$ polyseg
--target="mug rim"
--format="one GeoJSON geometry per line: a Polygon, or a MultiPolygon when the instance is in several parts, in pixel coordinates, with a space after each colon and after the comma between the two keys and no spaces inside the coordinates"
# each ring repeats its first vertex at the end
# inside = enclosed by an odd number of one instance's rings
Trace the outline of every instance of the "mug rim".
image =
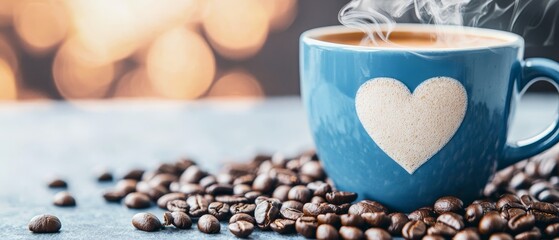
{"type": "MultiPolygon", "coordinates": [[[[390,47],[364,46],[330,42],[317,39],[318,36],[333,34],[361,32],[361,30],[341,25],[328,26],[311,29],[306,31],[301,34],[301,41],[309,45],[315,45],[329,47],[341,48],[350,50],[367,51],[389,51],[406,52],[410,51],[417,52],[449,52],[464,51],[485,50],[506,47],[524,47],[524,38],[514,33],[491,29],[462,26],[446,25],[418,24],[409,23],[403,24],[398,23],[394,25],[393,31],[418,32],[418,33],[431,32],[437,30],[441,30],[452,32],[469,33],[478,36],[495,38],[505,41],[502,43],[486,46],[473,46],[446,48],[412,47],[390,47]]],[[[380,27],[383,31],[389,27],[385,24],[380,24],[380,27]]]]}

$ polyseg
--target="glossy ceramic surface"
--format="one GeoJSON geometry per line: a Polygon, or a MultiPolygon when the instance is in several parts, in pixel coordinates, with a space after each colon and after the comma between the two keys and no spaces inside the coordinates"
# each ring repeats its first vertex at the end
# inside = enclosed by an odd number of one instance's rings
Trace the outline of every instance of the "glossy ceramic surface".
{"type": "MultiPolygon", "coordinates": [[[[358,192],[360,198],[377,200],[398,211],[409,211],[428,205],[441,196],[454,195],[462,198],[467,202],[481,195],[484,186],[497,169],[538,153],[558,142],[557,125],[552,126],[547,133],[528,143],[507,143],[508,123],[515,100],[526,86],[535,78],[544,77],[555,81],[559,80],[559,66],[550,60],[535,59],[523,62],[524,42],[519,36],[491,30],[467,29],[478,34],[497,35],[508,41],[504,44],[489,48],[437,49],[417,49],[412,52],[399,49],[383,49],[327,43],[314,39],[319,35],[353,30],[342,27],[327,27],[308,31],[302,35],[300,46],[301,88],[311,130],[319,154],[324,163],[324,167],[339,189],[358,192]],[[356,92],[363,83],[376,77],[388,77],[400,80],[412,91],[425,80],[441,76],[452,77],[464,86],[468,96],[467,110],[463,122],[449,142],[427,162],[411,174],[391,159],[373,140],[366,132],[356,114],[355,103],[356,92]]],[[[412,31],[433,31],[429,27],[413,25],[399,25],[400,28],[412,31]]]]}

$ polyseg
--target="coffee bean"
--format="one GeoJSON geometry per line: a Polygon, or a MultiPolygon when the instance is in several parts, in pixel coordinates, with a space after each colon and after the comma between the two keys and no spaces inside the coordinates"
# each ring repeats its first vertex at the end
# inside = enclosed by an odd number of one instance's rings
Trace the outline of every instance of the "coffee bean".
{"type": "Polygon", "coordinates": [[[111,172],[105,169],[102,170],[102,171],[98,173],[97,177],[97,181],[100,182],[108,182],[113,181],[113,176],[111,172]]]}
{"type": "Polygon", "coordinates": [[[291,189],[291,187],[287,185],[279,185],[281,186],[277,186],[273,192],[272,197],[275,198],[276,198],[281,201],[287,201],[288,199],[288,194],[291,189]]]}
{"type": "Polygon", "coordinates": [[[352,205],[348,203],[344,204],[342,204],[337,206],[336,209],[336,213],[341,215],[342,214],[348,214],[349,212],[349,210],[352,205]]]}
{"type": "Polygon", "coordinates": [[[54,197],[53,204],[57,206],[63,207],[76,206],[76,202],[74,198],[70,193],[66,192],[58,192],[54,197]]]}
{"type": "Polygon", "coordinates": [[[123,176],[123,179],[129,179],[138,181],[142,180],[142,177],[145,171],[141,169],[132,169],[123,176]]]}
{"type": "Polygon", "coordinates": [[[172,225],[179,229],[190,229],[192,225],[192,221],[188,215],[184,212],[165,212],[163,216],[164,220],[164,225],[172,225]]]}
{"type": "Polygon", "coordinates": [[[388,216],[390,221],[387,229],[391,234],[396,235],[400,235],[404,226],[409,220],[407,216],[405,214],[401,213],[392,213],[388,216]]]}
{"type": "Polygon", "coordinates": [[[223,220],[229,215],[229,211],[230,207],[228,204],[219,202],[213,202],[209,204],[208,209],[208,213],[214,216],[219,220],[223,220]]]}
{"type": "Polygon", "coordinates": [[[310,201],[312,203],[325,203],[326,201],[323,197],[317,196],[313,196],[310,201]]]}
{"type": "Polygon", "coordinates": [[[383,212],[387,213],[388,212],[386,208],[381,204],[374,201],[364,200],[351,205],[351,206],[348,211],[349,214],[358,215],[369,212],[383,212]]]}
{"type": "Polygon", "coordinates": [[[300,173],[304,175],[309,176],[315,179],[323,179],[325,175],[321,165],[320,162],[316,161],[308,161],[302,165],[300,169],[300,173]]]}
{"type": "Polygon", "coordinates": [[[124,199],[124,203],[128,208],[135,209],[140,209],[149,208],[151,204],[151,199],[145,194],[137,192],[132,192],[134,193],[129,193],[124,199]]]}
{"type": "Polygon", "coordinates": [[[157,204],[159,208],[166,209],[167,205],[168,202],[174,200],[184,200],[186,199],[186,195],[183,193],[178,193],[174,192],[176,193],[169,193],[162,196],[157,200],[157,204]]]}
{"type": "Polygon", "coordinates": [[[286,234],[293,233],[295,230],[295,220],[288,219],[284,219],[278,218],[280,219],[275,219],[270,225],[270,227],[273,231],[278,233],[281,234],[286,234]]]}
{"type": "Polygon", "coordinates": [[[466,221],[469,223],[473,224],[477,224],[483,216],[484,212],[482,207],[481,205],[477,203],[473,203],[466,208],[465,217],[466,221]]]}
{"type": "Polygon", "coordinates": [[[500,216],[498,212],[489,212],[480,220],[479,225],[479,232],[482,234],[489,234],[497,232],[501,232],[506,229],[507,222],[505,219],[500,216]]]}
{"type": "Polygon", "coordinates": [[[541,231],[536,227],[535,227],[530,230],[516,235],[515,238],[515,240],[538,240],[542,238],[541,231]]]}
{"type": "Polygon", "coordinates": [[[111,202],[119,202],[124,198],[126,194],[123,192],[114,190],[110,190],[103,193],[103,197],[106,201],[111,202]]]}
{"type": "Polygon", "coordinates": [[[436,218],[434,217],[427,217],[423,219],[423,221],[426,225],[430,226],[434,226],[436,222],[436,218]]]}
{"type": "Polygon", "coordinates": [[[246,174],[234,179],[233,184],[235,185],[239,185],[243,184],[244,185],[248,185],[250,186],[253,182],[256,177],[254,174],[246,174]]]}
{"type": "Polygon", "coordinates": [[[365,213],[361,215],[361,216],[369,227],[384,228],[390,223],[390,220],[388,216],[383,212],[375,212],[371,213],[365,213]]]}
{"type": "Polygon", "coordinates": [[[525,214],[520,214],[513,217],[508,221],[508,228],[513,232],[522,232],[531,229],[535,224],[535,220],[536,222],[534,215],[527,213],[523,213],[525,214]]]}
{"type": "Polygon", "coordinates": [[[462,216],[452,212],[447,212],[442,214],[437,218],[437,222],[439,222],[447,225],[455,229],[455,230],[459,230],[463,229],[465,225],[464,224],[462,216]]]}
{"type": "Polygon", "coordinates": [[[284,185],[293,186],[300,183],[300,181],[299,176],[300,178],[304,177],[302,175],[298,176],[297,175],[296,173],[288,169],[284,169],[274,168],[268,172],[268,176],[273,179],[275,179],[278,184],[284,185]]]}
{"type": "Polygon", "coordinates": [[[364,235],[362,230],[356,227],[346,226],[342,226],[339,230],[339,235],[345,240],[359,240],[364,238],[364,235]]]}
{"type": "Polygon", "coordinates": [[[472,203],[474,204],[478,204],[482,206],[484,214],[485,214],[490,211],[494,211],[497,210],[496,205],[496,203],[491,201],[485,200],[477,200],[472,203]]]}
{"type": "Polygon", "coordinates": [[[254,201],[254,202],[256,205],[260,204],[260,203],[265,201],[271,199],[270,197],[262,195],[263,196],[258,196],[254,201]]]}
{"type": "Polygon", "coordinates": [[[268,200],[270,199],[262,201],[258,204],[257,205],[254,214],[256,222],[260,228],[265,229],[267,229],[272,222],[277,218],[279,214],[280,208],[281,207],[279,201],[273,200],[268,200]]]}
{"type": "Polygon", "coordinates": [[[322,224],[320,225],[319,225],[316,231],[316,239],[321,240],[335,240],[339,239],[339,235],[337,230],[334,226],[326,224],[322,224]]]}
{"type": "Polygon", "coordinates": [[[288,208],[283,208],[283,206],[280,210],[280,213],[281,217],[286,218],[284,219],[296,220],[304,215],[302,211],[296,209],[288,208]]]}
{"type": "Polygon", "coordinates": [[[326,194],[326,200],[330,203],[338,205],[346,203],[350,203],[356,200],[358,194],[351,192],[334,191],[326,194]]]}
{"type": "Polygon", "coordinates": [[[558,207],[552,204],[544,202],[534,202],[528,206],[528,211],[533,214],[535,218],[537,223],[550,223],[559,222],[559,211],[558,207]]]}
{"type": "Polygon", "coordinates": [[[530,176],[523,172],[519,172],[519,173],[513,176],[509,183],[509,186],[514,189],[522,189],[528,187],[532,181],[530,176]]]}
{"type": "Polygon", "coordinates": [[[170,184],[178,179],[177,178],[175,175],[174,175],[167,173],[161,173],[156,175],[151,179],[149,180],[149,184],[152,186],[162,186],[166,188],[169,188],[170,184]]]}
{"type": "Polygon", "coordinates": [[[215,197],[215,201],[217,201],[229,204],[246,203],[250,202],[249,201],[246,197],[239,196],[221,195],[215,197]]]}
{"type": "Polygon", "coordinates": [[[170,192],[165,187],[161,186],[154,186],[152,187],[151,187],[145,191],[137,191],[148,195],[153,201],[157,201],[160,197],[170,192]]]}
{"type": "Polygon", "coordinates": [[[321,214],[317,216],[317,220],[319,225],[326,224],[333,226],[338,229],[341,225],[341,220],[340,216],[333,213],[327,213],[325,214],[321,214]]]}
{"type": "Polygon", "coordinates": [[[535,201],[530,195],[525,194],[520,197],[520,199],[522,204],[526,207],[530,205],[531,203],[535,201]]]}
{"type": "Polygon", "coordinates": [[[253,190],[258,191],[263,193],[267,193],[272,191],[273,183],[274,185],[274,180],[267,175],[265,174],[259,174],[255,179],[252,186],[253,190]]]}
{"type": "Polygon", "coordinates": [[[154,215],[150,213],[136,213],[132,218],[132,224],[136,229],[149,232],[158,231],[162,228],[162,225],[159,219],[154,215]]]}
{"type": "Polygon", "coordinates": [[[489,238],[489,240],[513,240],[514,238],[510,235],[506,233],[496,233],[492,234],[489,238]]]}
{"type": "Polygon", "coordinates": [[[258,191],[252,191],[248,192],[244,194],[244,198],[248,199],[247,200],[247,202],[254,202],[257,197],[262,196],[262,193],[258,191]]]}
{"type": "Polygon", "coordinates": [[[367,240],[391,240],[392,238],[392,237],[388,232],[383,229],[379,228],[369,228],[369,229],[365,231],[365,236],[367,240]]]}
{"type": "Polygon", "coordinates": [[[559,202],[559,191],[553,189],[549,189],[549,190],[542,191],[537,197],[540,201],[547,202],[559,202]]]}
{"type": "Polygon", "coordinates": [[[233,214],[242,213],[253,214],[256,207],[256,204],[241,203],[237,203],[230,206],[230,213],[233,214]]]}
{"type": "Polygon", "coordinates": [[[236,195],[242,195],[248,192],[252,191],[252,189],[250,185],[244,184],[236,184],[238,185],[234,185],[233,190],[233,194],[236,195]]]}
{"type": "Polygon", "coordinates": [[[432,226],[428,228],[427,233],[430,235],[438,235],[446,237],[450,237],[448,238],[455,236],[458,231],[455,229],[443,223],[437,222],[432,226]]]}
{"type": "Polygon", "coordinates": [[[308,188],[312,191],[314,196],[325,197],[326,194],[331,191],[331,189],[330,185],[324,182],[320,181],[316,181],[308,184],[307,183],[307,188],[308,188]]]}
{"type": "Polygon", "coordinates": [[[228,228],[231,233],[236,236],[240,238],[246,238],[254,231],[254,227],[253,223],[240,220],[242,221],[237,221],[233,223],[229,224],[228,228]]]}
{"type": "Polygon", "coordinates": [[[115,186],[115,190],[118,191],[125,193],[123,194],[125,195],[129,193],[137,191],[136,190],[137,180],[129,179],[123,179],[119,181],[118,181],[116,185],[115,186]]]}
{"type": "Polygon", "coordinates": [[[208,210],[209,204],[206,198],[205,198],[201,195],[195,195],[188,197],[186,201],[189,206],[189,215],[192,217],[199,217],[203,215],[208,213],[208,210]]]}
{"type": "Polygon", "coordinates": [[[54,179],[49,182],[48,185],[49,188],[67,188],[67,184],[66,181],[56,178],[58,179],[54,179]]]}
{"type": "Polygon", "coordinates": [[[256,222],[254,218],[251,215],[243,213],[238,213],[234,215],[229,219],[229,223],[233,223],[239,221],[245,221],[249,222],[253,224],[256,224],[256,222]]]}
{"type": "Polygon", "coordinates": [[[290,200],[282,203],[282,209],[287,208],[298,209],[296,210],[302,211],[304,206],[303,203],[296,201],[290,200]]]}
{"type": "Polygon", "coordinates": [[[220,231],[220,224],[218,219],[212,215],[208,214],[205,214],[200,217],[198,221],[197,226],[199,230],[200,231],[204,233],[211,234],[219,233],[220,231]]]}
{"type": "Polygon", "coordinates": [[[358,215],[345,214],[340,216],[342,226],[351,226],[360,228],[364,226],[365,224],[365,222],[361,216],[359,215],[358,215]]]}
{"type": "Polygon", "coordinates": [[[414,211],[409,214],[408,213],[408,218],[411,220],[423,221],[425,217],[430,217],[432,216],[432,212],[430,210],[426,209],[419,209],[414,211]]]}
{"type": "Polygon", "coordinates": [[[34,233],[54,233],[58,232],[61,228],[61,222],[56,216],[47,214],[42,214],[44,215],[38,215],[33,217],[28,224],[28,229],[34,233]]]}
{"type": "Polygon", "coordinates": [[[206,188],[206,192],[207,194],[216,195],[229,195],[233,194],[233,186],[229,184],[225,184],[221,183],[219,184],[213,184],[206,188]]]}
{"type": "Polygon", "coordinates": [[[156,171],[159,173],[165,173],[172,174],[174,175],[178,173],[178,170],[175,164],[173,163],[162,163],[157,167],[156,171]]]}
{"type": "Polygon", "coordinates": [[[183,184],[190,183],[198,183],[203,177],[207,175],[206,173],[201,170],[200,170],[199,166],[193,165],[189,167],[181,174],[180,178],[180,182],[183,184]]]}
{"type": "Polygon", "coordinates": [[[555,223],[547,226],[544,231],[545,235],[551,238],[551,237],[555,237],[559,236],[559,223],[555,223]]]}
{"type": "Polygon", "coordinates": [[[459,232],[454,236],[453,240],[480,240],[480,237],[476,231],[471,229],[466,229],[459,232]]]}
{"type": "Polygon", "coordinates": [[[217,179],[216,177],[212,175],[208,175],[200,179],[199,182],[200,187],[205,188],[206,188],[212,185],[217,184],[217,179]]]}
{"type": "Polygon", "coordinates": [[[501,217],[502,217],[507,220],[508,220],[518,215],[522,215],[526,213],[526,211],[524,208],[510,207],[507,205],[501,209],[501,217]]]}
{"type": "Polygon", "coordinates": [[[297,186],[295,186],[289,190],[288,194],[288,198],[289,200],[293,200],[301,202],[309,202],[312,196],[311,189],[310,191],[307,187],[300,185],[297,186]]]}
{"type": "Polygon", "coordinates": [[[322,203],[318,204],[314,203],[305,203],[303,207],[303,213],[306,215],[313,216],[317,216],[320,214],[332,213],[336,213],[336,206],[332,204],[326,203],[322,203]]]}
{"type": "Polygon", "coordinates": [[[463,207],[463,202],[459,199],[455,197],[449,196],[445,196],[447,197],[442,197],[437,200],[434,205],[434,211],[440,214],[448,212],[451,212],[460,213],[463,207]]]}
{"type": "Polygon", "coordinates": [[[295,226],[298,233],[307,238],[312,238],[316,236],[316,230],[318,226],[318,223],[315,217],[309,216],[304,216],[298,219],[297,220],[295,226]]]}
{"type": "Polygon", "coordinates": [[[413,239],[411,240],[420,239],[426,234],[427,228],[427,226],[421,221],[413,220],[405,224],[402,230],[402,236],[407,239],[413,239]]]}
{"type": "Polygon", "coordinates": [[[500,210],[505,207],[514,208],[521,208],[523,207],[520,201],[520,198],[517,196],[513,194],[505,194],[503,195],[502,195],[498,201],[497,200],[496,207],[499,211],[500,210]]]}
{"type": "Polygon", "coordinates": [[[190,207],[186,201],[181,199],[176,199],[178,200],[174,200],[167,202],[167,210],[171,211],[172,212],[181,212],[188,213],[190,208],[190,207]]]}

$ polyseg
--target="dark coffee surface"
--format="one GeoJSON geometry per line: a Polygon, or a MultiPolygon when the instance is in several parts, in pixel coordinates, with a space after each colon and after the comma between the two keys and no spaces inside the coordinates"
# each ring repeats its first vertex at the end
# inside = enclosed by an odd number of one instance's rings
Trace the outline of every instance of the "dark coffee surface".
{"type": "MultiPolygon", "coordinates": [[[[220,234],[208,236],[199,232],[194,226],[189,230],[176,230],[171,228],[155,233],[146,233],[134,229],[131,224],[133,214],[147,210],[131,210],[120,204],[108,204],[101,197],[102,191],[115,183],[100,184],[96,182],[95,166],[106,165],[116,170],[114,174],[120,176],[133,167],[153,168],[163,160],[171,160],[185,153],[190,153],[196,158],[205,160],[198,163],[208,170],[214,170],[220,166],[219,161],[225,156],[240,159],[249,158],[254,152],[281,150],[289,154],[298,152],[311,146],[308,131],[304,125],[306,121],[299,100],[285,99],[254,105],[238,104],[232,109],[227,110],[220,106],[209,103],[189,105],[125,104],[84,109],[78,109],[64,105],[19,106],[12,108],[0,107],[0,128],[4,133],[0,138],[0,181],[0,220],[0,239],[32,238],[42,239],[59,238],[103,238],[108,236],[129,239],[183,239],[187,236],[197,239],[208,238],[225,239],[234,238],[223,222],[220,234]],[[47,179],[56,172],[68,182],[67,190],[75,197],[78,205],[72,209],[54,207],[51,202],[53,193],[59,190],[51,190],[46,187],[47,179]],[[49,213],[57,216],[62,222],[62,228],[59,234],[32,235],[26,228],[28,222],[34,215],[49,213]],[[275,127],[271,129],[261,123],[271,121],[275,127]],[[236,130],[224,134],[229,126],[236,126],[236,130]]],[[[258,239],[284,239],[278,233],[255,230],[251,237],[258,239]]],[[[163,210],[153,207],[146,211],[154,213],[162,222],[163,210]]],[[[529,108],[537,105],[546,112],[546,100],[534,102],[529,108]]],[[[541,119],[527,119],[537,125],[541,119]]]]}

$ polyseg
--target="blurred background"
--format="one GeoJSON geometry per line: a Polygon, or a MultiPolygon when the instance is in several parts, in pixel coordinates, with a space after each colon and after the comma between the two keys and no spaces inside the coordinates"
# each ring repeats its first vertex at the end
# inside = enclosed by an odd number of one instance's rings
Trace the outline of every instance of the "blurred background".
{"type": "MultiPolygon", "coordinates": [[[[165,2],[148,0],[0,0],[0,100],[13,100],[147,98],[192,99],[219,97],[235,98],[240,97],[261,98],[267,96],[299,95],[298,61],[298,36],[304,31],[315,27],[339,24],[337,18],[338,12],[348,0],[176,0],[165,2]]],[[[553,0],[524,1],[524,13],[518,18],[519,26],[509,27],[512,11],[501,12],[497,18],[486,23],[483,27],[511,30],[525,36],[527,43],[526,57],[538,56],[559,60],[559,32],[555,26],[559,19],[559,1],[553,0]]],[[[537,91],[551,91],[551,84],[537,84],[533,89],[537,91]]],[[[401,21],[414,22],[413,16],[404,16],[401,21]]],[[[515,0],[495,0],[507,5],[515,0]]]]}

